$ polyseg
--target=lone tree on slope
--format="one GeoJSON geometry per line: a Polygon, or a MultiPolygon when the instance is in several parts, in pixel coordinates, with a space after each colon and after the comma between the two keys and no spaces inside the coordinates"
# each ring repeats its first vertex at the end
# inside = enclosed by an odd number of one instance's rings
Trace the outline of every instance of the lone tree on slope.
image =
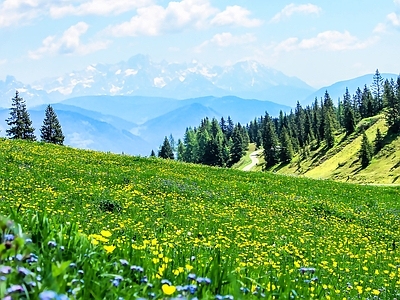
{"type": "Polygon", "coordinates": [[[163,144],[161,147],[161,148],[158,153],[158,157],[165,159],[174,159],[174,154],[169,141],[167,137],[165,137],[163,144]]]}
{"type": "Polygon", "coordinates": [[[25,101],[19,95],[17,90],[14,98],[12,98],[12,106],[10,109],[10,118],[6,119],[6,121],[10,128],[6,130],[6,134],[12,139],[21,139],[34,141],[36,138],[34,134],[34,130],[35,130],[32,126],[32,122],[30,118],[29,114],[27,110],[25,101]]]}
{"type": "Polygon", "coordinates": [[[43,124],[40,131],[41,131],[41,140],[45,142],[50,143],[61,145],[63,145],[64,140],[65,138],[62,132],[62,129],[56,114],[53,109],[50,105],[48,105],[45,112],[45,118],[43,122],[43,124]]]}

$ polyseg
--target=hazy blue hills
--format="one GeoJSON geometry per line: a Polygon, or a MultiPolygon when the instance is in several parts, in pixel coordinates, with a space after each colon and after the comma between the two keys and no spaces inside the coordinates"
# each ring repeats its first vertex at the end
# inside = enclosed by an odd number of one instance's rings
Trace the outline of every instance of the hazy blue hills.
{"type": "MultiPolygon", "coordinates": [[[[152,148],[148,143],[141,138],[124,129],[114,127],[108,123],[100,121],[73,111],[55,109],[59,120],[62,126],[63,132],[65,136],[65,140],[64,144],[73,147],[107,152],[108,151],[116,153],[126,153],[140,155],[149,155],[152,148]]],[[[36,136],[40,141],[40,127],[42,126],[44,117],[44,107],[43,110],[29,110],[30,115],[35,131],[36,136]]],[[[8,126],[5,121],[10,115],[9,109],[0,109],[0,135],[5,136],[8,126]]],[[[71,107],[67,109],[75,109],[71,107]]]]}
{"type": "MultiPolygon", "coordinates": [[[[353,79],[337,82],[329,86],[324,87],[311,94],[304,99],[301,103],[305,105],[310,104],[315,101],[315,96],[319,100],[322,98],[327,90],[330,96],[336,104],[338,97],[342,99],[347,87],[351,96],[354,94],[358,87],[363,90],[365,84],[369,89],[373,82],[373,78],[374,74],[367,74],[353,79]]],[[[380,75],[385,79],[389,79],[394,78],[395,82],[399,74],[383,73],[380,75]]]]}
{"type": "Polygon", "coordinates": [[[134,132],[145,139],[146,141],[155,146],[155,150],[161,144],[164,137],[171,134],[176,138],[183,138],[185,131],[187,127],[197,127],[200,123],[201,119],[208,117],[210,119],[214,118],[220,119],[222,115],[218,112],[211,108],[198,103],[192,103],[174,110],[148,121],[137,128],[134,132]]]}
{"type": "Polygon", "coordinates": [[[60,109],[75,111],[90,117],[106,121],[121,130],[127,130],[145,140],[153,149],[157,149],[165,136],[173,135],[175,139],[182,138],[187,127],[194,127],[199,125],[201,120],[206,117],[212,118],[214,117],[218,118],[230,116],[234,122],[238,122],[245,124],[262,115],[267,111],[272,115],[277,115],[281,109],[286,112],[290,112],[290,107],[266,101],[242,99],[234,96],[220,97],[206,97],[181,100],[166,98],[130,96],[84,96],[66,100],[59,104],[54,105],[55,109],[59,105],[60,109]]]}
{"type": "Polygon", "coordinates": [[[179,101],[181,100],[167,98],[157,97],[129,96],[85,96],[68,99],[61,102],[63,104],[76,106],[84,109],[98,112],[102,114],[116,116],[118,117],[134,123],[143,123],[149,120],[180,107],[184,105],[179,101]]]}

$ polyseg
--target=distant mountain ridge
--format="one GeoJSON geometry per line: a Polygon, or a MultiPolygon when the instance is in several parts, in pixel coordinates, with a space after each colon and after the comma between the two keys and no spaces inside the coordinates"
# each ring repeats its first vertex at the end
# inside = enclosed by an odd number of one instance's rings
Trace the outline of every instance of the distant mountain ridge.
{"type": "MultiPolygon", "coordinates": [[[[128,60],[113,64],[106,64],[100,63],[87,66],[86,68],[55,77],[38,80],[31,85],[27,85],[10,76],[4,81],[0,81],[0,99],[5,98],[9,104],[14,89],[19,90],[29,106],[58,102],[65,99],[92,95],[161,97],[165,98],[184,99],[208,96],[220,97],[227,96],[236,96],[241,98],[265,100],[291,106],[316,90],[298,78],[288,76],[257,61],[242,61],[230,66],[211,66],[195,61],[188,63],[153,62],[148,56],[138,54],[128,60]]],[[[7,103],[0,102],[0,107],[7,107],[7,103]]]]}
{"type": "MultiPolygon", "coordinates": [[[[334,101],[336,106],[338,98],[343,99],[343,96],[345,93],[347,87],[351,96],[354,94],[358,87],[363,90],[365,84],[369,89],[373,82],[373,78],[374,74],[367,74],[362,76],[347,80],[337,82],[329,86],[323,87],[314,92],[304,99],[301,103],[305,105],[311,104],[315,99],[316,96],[319,101],[324,95],[325,91],[328,91],[329,95],[334,101]]],[[[399,74],[387,73],[381,73],[381,75],[384,80],[393,78],[395,81],[398,75],[399,74]]]]}

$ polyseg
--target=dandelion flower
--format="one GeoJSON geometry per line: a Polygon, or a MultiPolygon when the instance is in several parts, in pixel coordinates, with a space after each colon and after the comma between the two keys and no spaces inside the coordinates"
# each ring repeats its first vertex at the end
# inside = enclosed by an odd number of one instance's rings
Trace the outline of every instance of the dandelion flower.
{"type": "Polygon", "coordinates": [[[111,236],[113,234],[109,231],[107,230],[103,230],[99,233],[101,233],[101,235],[107,238],[111,236]]]}
{"type": "Polygon", "coordinates": [[[105,244],[104,248],[107,252],[108,253],[112,253],[115,249],[116,247],[114,245],[106,246],[105,244]]]}
{"type": "Polygon", "coordinates": [[[162,286],[162,290],[164,294],[168,295],[172,295],[176,290],[176,287],[172,285],[171,286],[167,284],[163,284],[162,286]]]}

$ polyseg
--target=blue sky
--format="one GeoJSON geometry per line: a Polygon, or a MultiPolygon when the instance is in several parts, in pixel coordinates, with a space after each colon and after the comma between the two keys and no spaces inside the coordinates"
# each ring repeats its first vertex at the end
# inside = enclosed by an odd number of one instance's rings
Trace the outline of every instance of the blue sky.
{"type": "Polygon", "coordinates": [[[84,69],[87,65],[97,63],[116,63],[137,54],[148,54],[153,61],[188,62],[193,60],[212,65],[229,65],[241,60],[254,59],[291,76],[296,76],[315,87],[319,87],[373,72],[378,68],[381,73],[400,73],[400,0],[324,1],[217,0],[68,0],[0,0],[0,80],[4,80],[8,74],[28,84],[45,77],[56,77],[75,70],[84,69]]]}

